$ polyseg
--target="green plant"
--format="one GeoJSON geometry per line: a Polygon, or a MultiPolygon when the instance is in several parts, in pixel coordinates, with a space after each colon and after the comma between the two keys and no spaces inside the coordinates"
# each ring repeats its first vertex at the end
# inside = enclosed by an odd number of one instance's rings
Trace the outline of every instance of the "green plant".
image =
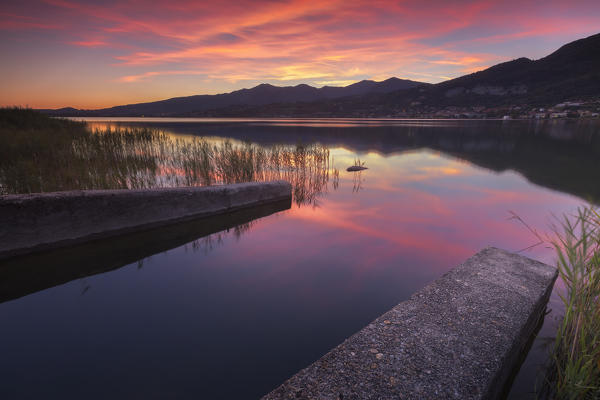
{"type": "Polygon", "coordinates": [[[538,397],[545,399],[600,399],[600,216],[596,207],[591,205],[578,208],[577,213],[573,215],[564,215],[553,228],[553,236],[542,235],[532,228],[515,213],[511,213],[511,219],[519,220],[539,241],[526,249],[543,244],[550,244],[557,254],[557,265],[559,273],[559,282],[555,288],[564,306],[564,312],[557,330],[549,360],[549,364],[541,387],[538,391],[538,397]]]}
{"type": "Polygon", "coordinates": [[[552,365],[547,381],[550,387],[550,397],[560,399],[600,399],[600,217],[596,209],[590,206],[579,209],[574,218],[564,217],[561,222],[561,228],[555,230],[556,235],[552,242],[558,257],[558,265],[560,277],[566,290],[560,295],[565,307],[565,314],[557,332],[553,353],[552,365]]]}
{"type": "Polygon", "coordinates": [[[213,143],[197,138],[187,139],[175,138],[157,130],[145,128],[109,128],[91,131],[85,123],[53,118],[28,109],[0,109],[0,194],[26,193],[87,189],[130,189],[162,187],[210,185],[215,184],[284,179],[292,182],[294,198],[297,204],[315,204],[319,194],[326,190],[331,166],[329,149],[321,145],[264,147],[248,143],[235,144],[229,141],[213,143]]]}

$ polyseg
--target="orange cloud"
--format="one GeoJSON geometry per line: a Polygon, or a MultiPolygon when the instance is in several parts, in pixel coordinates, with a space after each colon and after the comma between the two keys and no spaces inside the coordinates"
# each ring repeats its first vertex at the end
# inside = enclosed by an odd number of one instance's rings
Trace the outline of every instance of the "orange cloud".
{"type": "MultiPolygon", "coordinates": [[[[374,77],[382,79],[393,76],[430,82],[437,82],[520,56],[540,56],[562,43],[595,31],[600,24],[600,12],[593,1],[575,0],[567,7],[557,0],[532,4],[508,0],[503,2],[467,0],[450,3],[443,1],[422,2],[414,0],[397,1],[365,0],[313,2],[304,0],[242,0],[220,4],[188,0],[178,1],[108,0],[102,4],[89,0],[33,0],[25,6],[23,2],[8,2],[0,11],[0,28],[4,33],[2,41],[10,41],[9,49],[31,45],[31,51],[43,58],[28,76],[40,77],[10,90],[11,96],[27,98],[27,87],[47,87],[34,80],[42,78],[49,65],[55,65],[57,87],[64,88],[65,81],[73,79],[60,66],[65,54],[73,51],[59,46],[67,44],[81,53],[81,58],[90,60],[78,65],[79,80],[98,82],[97,87],[87,89],[86,93],[105,90],[104,98],[112,97],[117,105],[124,93],[131,97],[133,84],[144,84],[135,92],[138,97],[153,88],[157,93],[153,98],[168,96],[167,87],[184,96],[185,83],[176,77],[189,75],[211,83],[205,92],[220,92],[268,81],[272,83],[301,82],[318,85],[344,84],[374,77]],[[545,49],[526,41],[533,38],[546,41],[545,49]],[[120,89],[108,83],[129,83],[120,89]],[[511,43],[525,41],[523,47],[514,47],[511,43]],[[177,92],[171,83],[178,81],[181,87],[177,92]],[[42,35],[49,30],[54,31],[53,35],[42,35]]],[[[46,92],[64,92],[47,88],[46,92]]]]}
{"type": "Polygon", "coordinates": [[[89,47],[94,47],[107,46],[110,44],[104,41],[95,40],[92,40],[88,41],[75,41],[70,43],[78,46],[89,47]]]}
{"type": "Polygon", "coordinates": [[[163,75],[202,75],[206,73],[204,71],[184,70],[170,70],[166,71],[150,71],[135,75],[124,76],[120,78],[120,81],[125,82],[135,82],[156,76],[163,75]]]}

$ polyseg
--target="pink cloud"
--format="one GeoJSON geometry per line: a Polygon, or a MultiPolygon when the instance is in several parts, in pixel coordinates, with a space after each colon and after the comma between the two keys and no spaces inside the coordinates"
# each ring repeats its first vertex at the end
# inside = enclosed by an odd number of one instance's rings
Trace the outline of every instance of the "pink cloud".
{"type": "Polygon", "coordinates": [[[87,41],[78,41],[70,42],[71,44],[79,46],[88,47],[96,47],[109,46],[109,43],[105,42],[106,41],[94,40],[91,40],[87,41]]]}
{"type": "Polygon", "coordinates": [[[146,79],[156,76],[165,75],[202,75],[207,73],[205,71],[189,70],[168,70],[166,71],[150,71],[135,75],[130,75],[121,77],[119,81],[126,82],[135,82],[146,79]]]}
{"type": "MultiPolygon", "coordinates": [[[[567,8],[558,0],[526,4],[512,0],[502,2],[465,0],[457,2],[405,0],[401,1],[365,0],[314,2],[302,0],[244,0],[219,4],[193,1],[153,1],[131,0],[99,2],[68,0],[50,0],[25,2],[10,1],[0,9],[0,30],[14,32],[54,30],[58,38],[82,51],[101,47],[108,68],[121,74],[113,82],[164,82],[184,73],[172,71],[191,71],[215,82],[265,82],[303,81],[314,84],[318,82],[349,82],[367,78],[396,76],[431,82],[437,82],[520,56],[532,56],[526,52],[507,55],[507,44],[533,38],[570,38],[591,34],[600,24],[600,12],[594,2],[584,0],[572,1],[567,8]]],[[[540,50],[529,44],[534,55],[540,50]]]]}

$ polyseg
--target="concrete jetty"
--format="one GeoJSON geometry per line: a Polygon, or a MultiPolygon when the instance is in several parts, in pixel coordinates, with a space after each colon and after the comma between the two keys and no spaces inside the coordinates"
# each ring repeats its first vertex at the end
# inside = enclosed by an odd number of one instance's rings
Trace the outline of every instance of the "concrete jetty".
{"type": "Polygon", "coordinates": [[[512,373],[518,366],[530,338],[543,314],[557,275],[557,268],[489,246],[381,316],[308,367],[299,372],[263,398],[264,400],[285,399],[320,399],[335,400],[368,399],[499,399],[512,373]]]}
{"type": "Polygon", "coordinates": [[[165,188],[134,190],[92,190],[0,196],[0,259],[45,250],[157,227],[201,217],[217,215],[233,211],[284,200],[291,198],[291,185],[284,181],[272,181],[198,187],[165,188]]]}
{"type": "Polygon", "coordinates": [[[14,257],[0,261],[0,303],[11,300],[75,280],[117,269],[129,264],[189,243],[215,233],[238,227],[249,227],[255,220],[291,208],[291,198],[257,206],[245,208],[221,214],[197,218],[191,220],[106,238],[91,241],[61,248],[14,257]]]}

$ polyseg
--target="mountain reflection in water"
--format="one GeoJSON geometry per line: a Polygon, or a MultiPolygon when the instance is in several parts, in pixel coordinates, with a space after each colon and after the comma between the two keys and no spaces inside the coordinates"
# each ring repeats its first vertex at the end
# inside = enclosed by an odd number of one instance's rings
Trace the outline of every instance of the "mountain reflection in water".
{"type": "MultiPolygon", "coordinates": [[[[488,244],[516,252],[537,241],[526,229],[509,219],[512,210],[535,228],[544,229],[551,214],[569,213],[586,200],[600,201],[598,121],[388,121],[316,120],[278,121],[206,120],[139,120],[120,123],[155,128],[182,140],[199,137],[212,145],[254,146],[269,154],[271,148],[327,150],[327,158],[317,162],[305,157],[287,179],[296,179],[292,208],[258,220],[256,215],[215,225],[214,230],[204,231],[201,223],[188,228],[174,226],[171,234],[161,231],[33,258],[26,262],[0,265],[0,288],[6,301],[0,304],[0,323],[3,327],[0,369],[5,397],[115,398],[150,397],[257,399],[386,311],[488,244]],[[370,169],[357,173],[345,171],[358,158],[370,169]]],[[[547,354],[544,340],[552,335],[557,312],[548,314],[511,392],[511,398],[530,398],[537,367],[547,354]]],[[[552,250],[539,246],[523,254],[550,263],[554,256],[552,250]]],[[[549,305],[554,311],[560,302],[554,294],[549,305]]],[[[106,126],[109,122],[100,120],[95,126],[106,126]]]]}
{"type": "MultiPolygon", "coordinates": [[[[589,185],[600,180],[600,171],[597,167],[597,162],[600,157],[600,120],[474,121],[426,121],[410,120],[402,121],[386,120],[361,122],[350,120],[343,123],[325,120],[296,120],[288,122],[277,120],[253,121],[235,120],[192,120],[188,122],[166,120],[161,122],[88,122],[95,128],[110,126],[149,126],[176,135],[209,137],[220,141],[233,139],[238,141],[258,144],[267,149],[273,146],[288,146],[292,151],[297,144],[322,146],[329,149],[342,148],[358,154],[379,154],[385,157],[392,155],[428,149],[440,152],[498,172],[513,170],[521,174],[533,183],[577,196],[596,203],[600,202],[600,185],[589,185]]],[[[299,202],[312,203],[319,193],[329,190],[327,183],[335,171],[353,164],[343,165],[328,160],[332,169],[320,168],[316,160],[305,159],[306,164],[300,166],[296,174],[264,176],[264,180],[279,177],[295,182],[295,191],[300,197],[299,202]]],[[[369,158],[363,157],[369,165],[369,158]]]]}

